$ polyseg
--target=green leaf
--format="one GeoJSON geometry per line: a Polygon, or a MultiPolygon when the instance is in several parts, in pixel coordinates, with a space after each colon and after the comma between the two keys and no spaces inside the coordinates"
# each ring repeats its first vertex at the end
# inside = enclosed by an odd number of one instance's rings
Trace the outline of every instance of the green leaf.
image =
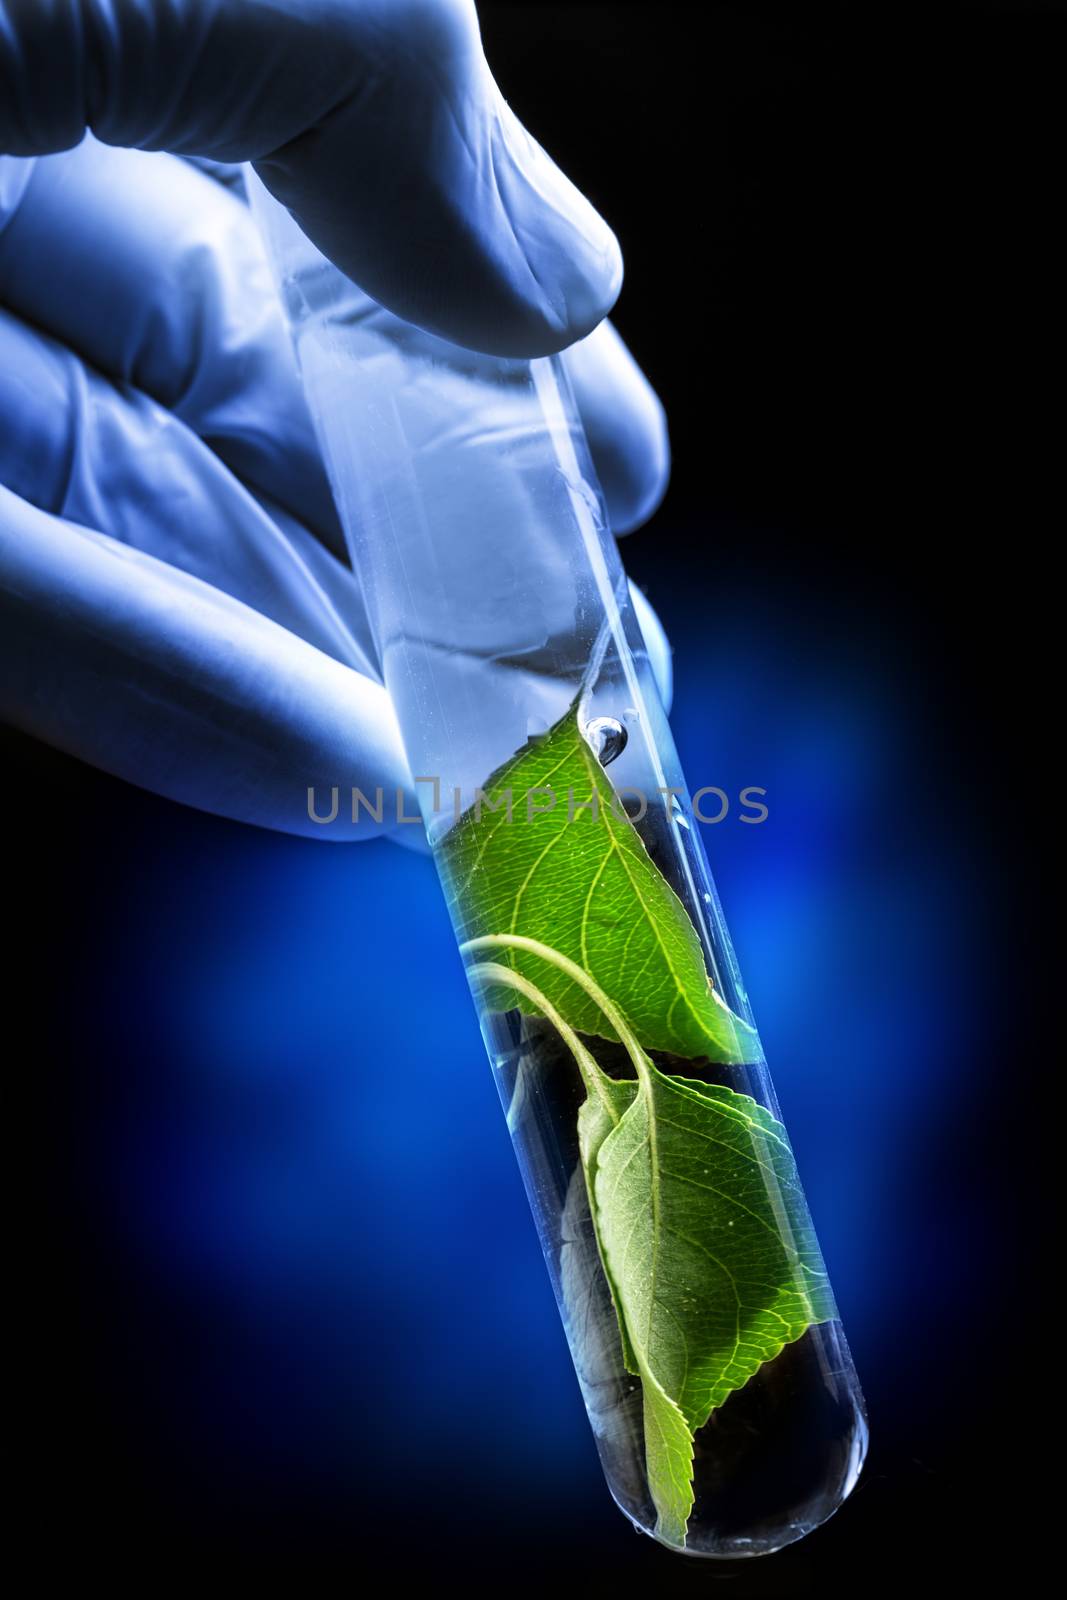
{"type": "Polygon", "coordinates": [[[664,1542],[684,1547],[688,1521],[694,1502],[693,1483],[693,1435],[682,1412],[661,1387],[647,1366],[642,1365],[646,1467],[649,1489],[657,1511],[656,1533],[664,1542]]]}
{"type": "MultiPolygon", "coordinates": [[[[626,816],[603,769],[582,735],[574,707],[542,738],[528,745],[487,780],[484,793],[497,810],[476,804],[463,814],[440,844],[438,859],[452,914],[467,940],[486,934],[521,933],[572,958],[612,997],[645,1049],[669,1051],[684,1058],[736,1063],[760,1058],[757,1034],[727,1008],[711,987],[699,939],[684,905],[654,865],[633,823],[626,816]],[[597,814],[578,808],[596,796],[597,814]],[[505,796],[511,791],[511,821],[505,796]]],[[[503,959],[538,985],[578,1032],[616,1038],[595,1001],[561,972],[529,952],[511,950],[503,959]]]]}
{"type": "Polygon", "coordinates": [[[706,1423],[712,1411],[811,1325],[837,1316],[784,1127],[748,1096],[664,1076],[647,1062],[640,1088],[627,1112],[599,1146],[594,1186],[597,1232],[607,1273],[643,1383],[650,1488],[660,1516],[660,1536],[676,1543],[691,1510],[692,1493],[680,1476],[681,1451],[671,1405],[682,1415],[689,1438],[706,1423]]]}
{"type": "MultiPolygon", "coordinates": [[[[580,1108],[578,1118],[579,1147],[592,1217],[594,1231],[603,1261],[604,1253],[600,1234],[595,1195],[595,1185],[600,1153],[605,1141],[619,1124],[632,1103],[638,1086],[633,1080],[615,1081],[602,1074],[600,1093],[590,1094],[580,1108]]],[[[624,1363],[628,1372],[639,1374],[637,1359],[630,1344],[618,1294],[605,1265],[605,1270],[619,1322],[624,1363]]]]}

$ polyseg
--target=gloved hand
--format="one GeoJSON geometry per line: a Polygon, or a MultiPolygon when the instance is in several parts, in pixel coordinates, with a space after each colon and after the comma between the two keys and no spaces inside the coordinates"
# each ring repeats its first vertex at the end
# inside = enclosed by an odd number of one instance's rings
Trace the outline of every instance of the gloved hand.
{"type": "MultiPolygon", "coordinates": [[[[331,256],[388,308],[450,338],[495,351],[538,354],[586,334],[613,301],[620,273],[611,234],[505,109],[481,56],[472,5],[446,0],[111,0],[0,0],[0,151],[30,154],[76,144],[90,125],[101,138],[43,159],[0,159],[0,714],[60,747],[153,790],[227,816],[316,833],[300,806],[307,783],[396,787],[405,772],[397,731],[376,667],[285,332],[250,215],[236,192],[161,147],[225,163],[247,158],[331,256]]],[[[668,465],[662,410],[619,339],[605,323],[566,354],[617,530],[635,525],[660,497],[668,465]]],[[[667,650],[646,606],[645,625],[664,671],[667,650]]]]}

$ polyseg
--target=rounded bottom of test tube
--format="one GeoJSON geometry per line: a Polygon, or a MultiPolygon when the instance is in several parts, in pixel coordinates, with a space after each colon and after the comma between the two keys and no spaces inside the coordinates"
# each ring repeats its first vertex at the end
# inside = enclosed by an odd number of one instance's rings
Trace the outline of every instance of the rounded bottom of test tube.
{"type": "Polygon", "coordinates": [[[655,1513],[644,1484],[619,1471],[620,1463],[600,1439],[602,1460],[614,1500],[634,1526],[674,1553],[722,1561],[741,1560],[775,1553],[809,1534],[836,1513],[858,1481],[867,1447],[866,1415],[839,1323],[810,1327],[803,1338],[788,1346],[718,1410],[694,1439],[694,1504],[683,1546],[657,1535],[655,1513]]]}

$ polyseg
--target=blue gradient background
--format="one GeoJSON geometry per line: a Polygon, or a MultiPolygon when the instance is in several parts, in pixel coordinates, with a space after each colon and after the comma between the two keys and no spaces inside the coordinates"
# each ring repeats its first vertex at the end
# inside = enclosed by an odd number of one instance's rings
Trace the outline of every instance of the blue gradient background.
{"type": "Polygon", "coordinates": [[[766,786],[770,820],[705,828],[705,839],[870,1407],[873,1450],[860,1490],[830,1526],[768,1563],[714,1570],[669,1556],[630,1531],[606,1493],[431,863],[387,844],[344,847],[272,836],[178,809],[5,732],[7,974],[12,1118],[12,1433],[24,1529],[47,1561],[58,1544],[153,1582],[189,1556],[212,1578],[231,1563],[314,1580],[559,1586],[575,1574],[658,1593],[728,1582],[732,1595],[834,1594],[977,1582],[1030,1538],[1020,1514],[1037,1380],[1018,1359],[1016,1308],[1034,1305],[1043,1049],[1029,1022],[1040,949],[1030,778],[1049,731],[1027,713],[1035,680],[1024,653],[1036,596],[1017,587],[1015,553],[1042,516],[1026,498],[1039,422],[1018,352],[1042,348],[1024,220],[1045,203],[1034,117],[1044,36],[1006,34],[991,7],[889,34],[880,20],[789,25],[713,6],[711,39],[696,51],[685,8],[614,5],[484,6],[489,57],[517,109],[619,228],[630,274],[618,322],[668,404],[677,468],[664,509],[626,545],[627,565],[660,610],[676,649],[675,731],[691,785],[766,786]]]}

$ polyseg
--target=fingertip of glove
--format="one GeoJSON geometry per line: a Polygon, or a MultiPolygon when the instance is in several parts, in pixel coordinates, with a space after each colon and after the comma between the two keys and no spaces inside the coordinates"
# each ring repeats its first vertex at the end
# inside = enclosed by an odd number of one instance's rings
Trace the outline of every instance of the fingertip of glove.
{"type": "Polygon", "coordinates": [[[588,206],[589,219],[582,232],[582,246],[577,248],[566,243],[559,250],[559,282],[564,311],[560,326],[552,329],[546,347],[530,354],[555,354],[588,335],[609,315],[621,291],[624,270],[621,248],[614,233],[592,208],[588,206]]]}
{"type": "Polygon", "coordinates": [[[556,355],[587,336],[603,322],[618,298],[623,274],[621,252],[612,232],[603,225],[611,243],[595,252],[561,247],[554,242],[540,243],[528,263],[537,281],[537,293],[517,291],[493,307],[471,306],[469,320],[460,314],[455,325],[458,331],[447,334],[456,342],[507,359],[533,359],[556,355]]]}
{"type": "Polygon", "coordinates": [[[587,335],[609,314],[620,292],[624,273],[622,253],[616,234],[592,204],[516,119],[494,87],[496,122],[493,163],[497,206],[484,237],[510,238],[518,247],[518,263],[502,248],[498,257],[502,267],[514,301],[512,319],[502,318],[496,337],[511,340],[515,347],[498,353],[520,356],[553,355],[587,335]]]}

